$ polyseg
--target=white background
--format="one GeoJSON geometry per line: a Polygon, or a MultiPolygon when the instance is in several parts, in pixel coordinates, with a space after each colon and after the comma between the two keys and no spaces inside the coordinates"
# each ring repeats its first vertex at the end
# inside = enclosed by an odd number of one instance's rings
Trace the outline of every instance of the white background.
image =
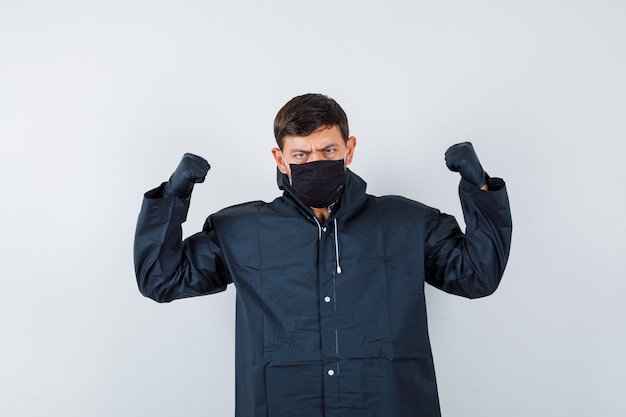
{"type": "Polygon", "coordinates": [[[306,92],[321,92],[332,96],[345,108],[358,143],[352,169],[368,182],[371,194],[401,194],[462,218],[457,195],[458,175],[447,171],[442,157],[448,145],[471,139],[488,174],[506,179],[514,217],[514,238],[509,265],[499,290],[491,297],[472,302],[428,288],[429,318],[444,417],[621,416],[626,414],[625,306],[626,200],[623,165],[626,148],[626,7],[623,1],[420,1],[398,0],[364,1],[203,1],[195,0],[22,1],[0,0],[0,416],[232,416],[234,411],[234,291],[160,305],[142,297],[136,289],[132,260],[133,234],[143,192],[167,179],[185,151],[204,155],[213,165],[205,183],[195,189],[185,235],[200,230],[207,215],[230,204],[259,199],[269,201],[279,194],[271,153],[273,116],[288,99],[306,92]]]}

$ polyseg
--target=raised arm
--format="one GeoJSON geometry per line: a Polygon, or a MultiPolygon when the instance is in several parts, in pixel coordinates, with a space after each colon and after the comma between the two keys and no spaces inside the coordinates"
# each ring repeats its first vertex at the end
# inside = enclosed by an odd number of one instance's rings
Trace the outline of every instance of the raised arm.
{"type": "Polygon", "coordinates": [[[470,298],[488,296],[496,290],[503,275],[510,251],[512,223],[507,193],[504,181],[498,178],[491,178],[484,172],[471,143],[466,142],[452,146],[446,153],[446,164],[451,170],[459,172],[462,178],[459,190],[466,228],[465,234],[461,231],[455,219],[451,216],[435,212],[428,223],[426,250],[426,279],[430,284],[447,292],[470,298]]]}
{"type": "Polygon", "coordinates": [[[176,299],[208,294],[223,291],[231,280],[223,261],[218,237],[208,221],[203,231],[192,236],[183,241],[181,224],[186,220],[192,190],[195,183],[203,182],[210,167],[206,160],[193,154],[185,154],[169,181],[145,194],[140,214],[138,218],[134,243],[134,259],[136,276],[139,289],[142,294],[159,302],[168,302],[176,299]]]}

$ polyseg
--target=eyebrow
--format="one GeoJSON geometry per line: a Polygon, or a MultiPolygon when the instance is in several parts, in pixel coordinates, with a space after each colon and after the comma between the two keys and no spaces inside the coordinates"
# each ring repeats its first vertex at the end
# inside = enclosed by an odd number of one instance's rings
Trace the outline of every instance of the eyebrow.
{"type": "MultiPolygon", "coordinates": [[[[330,148],[338,147],[339,145],[336,143],[331,143],[321,148],[314,149],[317,151],[322,151],[327,149],[330,148]]],[[[298,149],[294,149],[289,152],[291,153],[308,153],[312,152],[310,150],[298,149]]]]}

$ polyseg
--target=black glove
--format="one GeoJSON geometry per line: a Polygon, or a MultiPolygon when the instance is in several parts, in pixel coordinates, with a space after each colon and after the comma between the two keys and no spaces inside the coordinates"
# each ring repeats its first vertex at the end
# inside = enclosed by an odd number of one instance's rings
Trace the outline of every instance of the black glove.
{"type": "Polygon", "coordinates": [[[202,183],[205,179],[206,175],[210,168],[209,163],[203,158],[190,153],[185,153],[178,166],[168,181],[163,188],[163,197],[169,197],[176,196],[184,198],[190,195],[195,183],[202,183]]]}
{"type": "Polygon", "coordinates": [[[452,145],[445,153],[445,159],[447,167],[452,171],[459,172],[462,178],[467,181],[478,187],[483,187],[487,182],[488,177],[481,165],[470,141],[452,145]]]}

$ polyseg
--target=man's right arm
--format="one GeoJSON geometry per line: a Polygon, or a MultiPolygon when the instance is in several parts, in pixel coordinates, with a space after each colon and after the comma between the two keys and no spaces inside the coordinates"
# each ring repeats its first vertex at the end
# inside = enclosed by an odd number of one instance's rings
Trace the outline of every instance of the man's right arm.
{"type": "Polygon", "coordinates": [[[202,232],[195,234],[183,241],[181,224],[185,221],[189,207],[190,194],[194,183],[203,181],[208,169],[208,163],[201,158],[187,153],[170,180],[159,187],[146,193],[137,222],[134,245],[134,259],[136,276],[139,289],[142,294],[159,302],[168,302],[176,299],[209,294],[225,290],[227,285],[232,281],[225,265],[217,236],[209,221],[202,232]]]}

